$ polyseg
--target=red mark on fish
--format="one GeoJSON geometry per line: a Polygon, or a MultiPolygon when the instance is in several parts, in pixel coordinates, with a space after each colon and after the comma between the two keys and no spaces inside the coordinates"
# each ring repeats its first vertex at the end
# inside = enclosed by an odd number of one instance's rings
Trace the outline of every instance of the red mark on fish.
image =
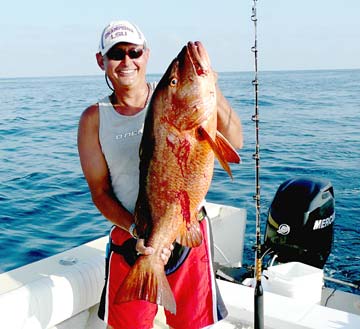
{"type": "Polygon", "coordinates": [[[181,191],[179,191],[176,196],[180,203],[181,208],[181,212],[184,220],[187,224],[187,227],[190,223],[191,218],[190,205],[190,199],[188,194],[187,191],[183,190],[181,191]]]}
{"type": "Polygon", "coordinates": [[[190,141],[185,138],[185,139],[178,138],[173,135],[168,135],[166,139],[167,144],[171,149],[172,153],[176,156],[177,162],[180,168],[182,176],[184,177],[187,166],[188,161],[191,147],[190,141]]]}

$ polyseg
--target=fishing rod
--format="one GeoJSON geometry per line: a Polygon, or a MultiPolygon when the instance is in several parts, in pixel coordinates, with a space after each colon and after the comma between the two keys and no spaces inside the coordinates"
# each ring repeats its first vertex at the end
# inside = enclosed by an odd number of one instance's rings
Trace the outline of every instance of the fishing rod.
{"type": "Polygon", "coordinates": [[[255,136],[256,140],[255,151],[253,157],[255,161],[255,194],[254,196],[256,212],[256,241],[255,264],[255,278],[254,301],[254,329],[264,329],[264,312],[263,289],[261,282],[262,267],[261,246],[260,216],[260,154],[259,131],[259,117],[258,94],[258,60],[257,37],[257,25],[256,4],[257,0],[253,0],[252,12],[251,19],[254,24],[254,45],[251,49],[254,54],[254,72],[255,76],[253,81],[255,102],[254,103],[255,113],[252,117],[252,119],[255,123],[255,136]]]}

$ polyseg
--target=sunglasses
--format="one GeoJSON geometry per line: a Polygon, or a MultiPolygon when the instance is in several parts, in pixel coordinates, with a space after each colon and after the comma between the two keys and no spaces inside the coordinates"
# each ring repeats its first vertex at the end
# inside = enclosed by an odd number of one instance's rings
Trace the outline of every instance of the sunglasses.
{"type": "Polygon", "coordinates": [[[111,60],[118,60],[116,61],[124,60],[126,55],[131,59],[136,59],[140,57],[141,57],[144,52],[144,49],[142,48],[135,48],[127,50],[119,48],[115,48],[110,50],[109,50],[107,54],[105,55],[111,60]]]}

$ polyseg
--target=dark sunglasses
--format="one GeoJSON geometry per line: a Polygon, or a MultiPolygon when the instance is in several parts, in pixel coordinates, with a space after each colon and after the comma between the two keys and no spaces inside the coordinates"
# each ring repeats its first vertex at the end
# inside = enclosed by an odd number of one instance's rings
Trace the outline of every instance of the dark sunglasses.
{"type": "Polygon", "coordinates": [[[127,50],[119,48],[116,48],[109,50],[107,54],[105,55],[111,60],[124,60],[126,55],[128,55],[130,59],[136,59],[140,57],[141,57],[144,52],[144,49],[142,48],[135,48],[127,50]]]}

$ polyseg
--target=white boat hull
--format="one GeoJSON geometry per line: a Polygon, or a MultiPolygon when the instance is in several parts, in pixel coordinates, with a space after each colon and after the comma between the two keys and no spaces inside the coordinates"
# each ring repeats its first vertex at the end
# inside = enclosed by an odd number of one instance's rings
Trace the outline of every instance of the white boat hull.
{"type": "MultiPolygon", "coordinates": [[[[68,251],[5,273],[0,274],[0,328],[9,329],[98,329],[107,327],[97,317],[97,308],[104,282],[104,259],[107,237],[103,237],[68,251]]],[[[265,328],[287,329],[314,328],[320,329],[329,328],[360,328],[360,296],[347,293],[337,294],[337,298],[331,297],[328,304],[337,303],[336,307],[344,305],[343,310],[331,308],[265,291],[264,298],[265,328]]],[[[217,262],[226,265],[241,266],[242,249],[246,219],[246,213],[244,209],[208,204],[207,209],[212,221],[215,243],[215,257],[217,262]],[[233,240],[237,245],[230,245],[233,240]]],[[[220,290],[229,311],[229,316],[212,328],[251,328],[253,321],[254,290],[250,287],[218,280],[220,290]]],[[[162,310],[160,307],[154,324],[155,328],[167,328],[162,310]]],[[[324,290],[323,300],[331,293],[324,290]]]]}

